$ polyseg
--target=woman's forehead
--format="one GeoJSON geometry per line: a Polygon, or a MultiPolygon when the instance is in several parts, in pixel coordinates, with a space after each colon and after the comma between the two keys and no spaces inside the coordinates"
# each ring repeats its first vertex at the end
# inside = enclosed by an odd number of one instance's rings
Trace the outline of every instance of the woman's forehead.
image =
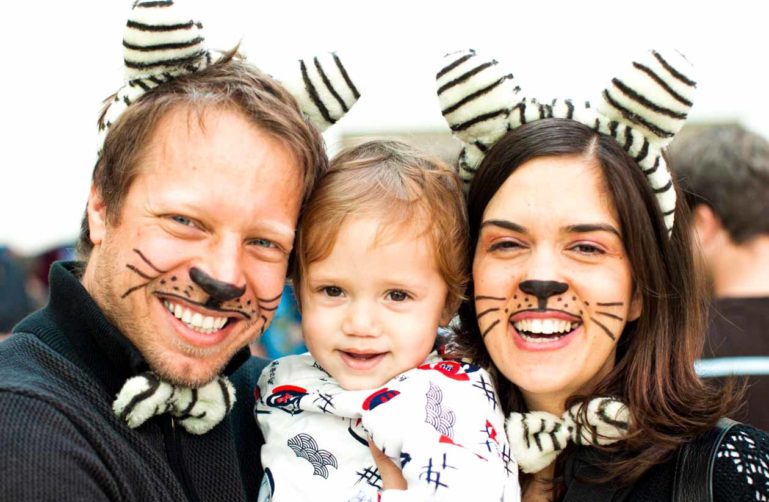
{"type": "Polygon", "coordinates": [[[553,156],[533,159],[524,163],[511,174],[491,199],[484,212],[483,220],[500,219],[511,220],[520,225],[527,226],[556,219],[567,225],[590,223],[612,223],[617,224],[616,211],[605,187],[600,168],[594,160],[581,156],[553,156]]]}

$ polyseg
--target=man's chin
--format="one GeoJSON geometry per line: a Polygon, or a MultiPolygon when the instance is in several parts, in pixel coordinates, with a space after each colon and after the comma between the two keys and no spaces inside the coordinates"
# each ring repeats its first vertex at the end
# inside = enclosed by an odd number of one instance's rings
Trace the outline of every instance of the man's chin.
{"type": "Polygon", "coordinates": [[[204,358],[198,358],[176,353],[170,353],[157,358],[148,358],[148,363],[151,369],[162,379],[175,385],[193,388],[201,387],[215,379],[223,370],[230,358],[222,359],[221,354],[204,358]]]}

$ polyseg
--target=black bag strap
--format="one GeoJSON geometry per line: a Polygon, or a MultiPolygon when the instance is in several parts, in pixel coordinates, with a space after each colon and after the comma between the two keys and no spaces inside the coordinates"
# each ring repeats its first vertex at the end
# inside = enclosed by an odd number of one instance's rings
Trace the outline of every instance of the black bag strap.
{"type": "Polygon", "coordinates": [[[727,418],[721,418],[714,427],[680,448],[677,454],[673,490],[673,502],[713,502],[713,470],[717,452],[722,441],[731,428],[739,423],[727,418]]]}

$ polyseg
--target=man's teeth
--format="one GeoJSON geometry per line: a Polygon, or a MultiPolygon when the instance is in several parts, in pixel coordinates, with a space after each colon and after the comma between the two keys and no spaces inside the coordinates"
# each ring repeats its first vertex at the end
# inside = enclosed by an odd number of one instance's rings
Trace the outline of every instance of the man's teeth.
{"type": "Polygon", "coordinates": [[[172,303],[168,301],[164,301],[164,306],[176,317],[186,324],[189,328],[204,334],[210,334],[222,328],[229,318],[223,317],[204,316],[197,312],[193,312],[189,309],[182,307],[181,305],[172,303]]]}
{"type": "Polygon", "coordinates": [[[557,335],[569,332],[576,328],[579,323],[557,319],[524,319],[514,323],[516,330],[522,334],[524,333],[540,335],[557,335]]]}

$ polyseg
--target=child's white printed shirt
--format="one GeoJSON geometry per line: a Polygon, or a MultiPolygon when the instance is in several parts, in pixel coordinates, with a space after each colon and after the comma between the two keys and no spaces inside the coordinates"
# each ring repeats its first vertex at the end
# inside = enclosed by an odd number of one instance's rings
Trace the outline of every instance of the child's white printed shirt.
{"type": "Polygon", "coordinates": [[[375,390],[345,391],[307,354],[278,359],[266,367],[259,379],[255,414],[265,439],[261,454],[265,474],[259,496],[260,501],[289,502],[312,500],[336,502],[359,501],[491,501],[516,502],[520,500],[517,466],[511,456],[504,428],[504,417],[488,373],[476,365],[442,358],[433,352],[421,366],[399,375],[375,390]],[[381,490],[382,482],[367,443],[369,438],[402,469],[409,486],[408,490],[381,490]]]}

